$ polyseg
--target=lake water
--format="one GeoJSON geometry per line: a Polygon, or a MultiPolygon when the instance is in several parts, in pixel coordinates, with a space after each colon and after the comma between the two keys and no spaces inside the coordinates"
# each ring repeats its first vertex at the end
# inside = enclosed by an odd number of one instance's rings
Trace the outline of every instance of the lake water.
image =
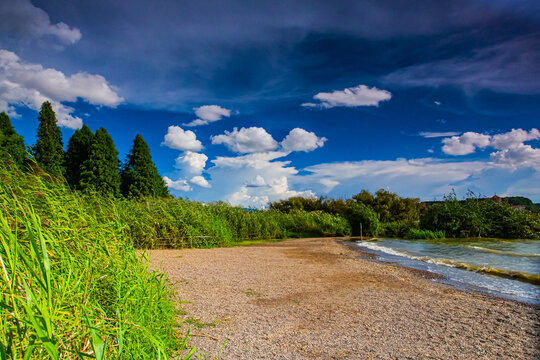
{"type": "Polygon", "coordinates": [[[399,263],[400,265],[433,272],[445,276],[444,282],[473,291],[483,291],[494,295],[530,303],[540,304],[540,240],[464,239],[424,240],[382,239],[356,242],[361,250],[375,253],[379,256],[379,260],[399,263]]]}

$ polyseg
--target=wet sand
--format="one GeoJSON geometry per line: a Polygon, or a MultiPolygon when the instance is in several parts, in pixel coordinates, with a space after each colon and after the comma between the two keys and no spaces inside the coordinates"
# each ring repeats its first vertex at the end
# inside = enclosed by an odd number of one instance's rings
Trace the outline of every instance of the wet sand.
{"type": "Polygon", "coordinates": [[[432,274],[359,258],[362,254],[331,238],[296,240],[232,248],[172,250],[156,250],[149,252],[152,267],[165,271],[183,303],[178,305],[187,313],[181,318],[193,325],[189,345],[197,347],[197,354],[205,354],[206,358],[237,359],[540,359],[540,308],[503,299],[463,291],[433,281],[432,274]]]}

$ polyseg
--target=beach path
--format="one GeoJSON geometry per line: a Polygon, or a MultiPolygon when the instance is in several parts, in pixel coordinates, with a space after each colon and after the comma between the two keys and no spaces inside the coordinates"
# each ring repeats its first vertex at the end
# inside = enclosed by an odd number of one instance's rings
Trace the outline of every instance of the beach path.
{"type": "Polygon", "coordinates": [[[151,267],[165,272],[178,294],[179,307],[187,313],[181,316],[185,330],[191,324],[190,346],[197,346],[197,354],[204,354],[205,358],[236,359],[540,359],[540,310],[536,307],[502,299],[461,291],[434,281],[431,274],[387,264],[380,264],[361,257],[369,256],[353,250],[333,238],[291,240],[233,248],[170,250],[154,250],[149,253],[151,267]]]}

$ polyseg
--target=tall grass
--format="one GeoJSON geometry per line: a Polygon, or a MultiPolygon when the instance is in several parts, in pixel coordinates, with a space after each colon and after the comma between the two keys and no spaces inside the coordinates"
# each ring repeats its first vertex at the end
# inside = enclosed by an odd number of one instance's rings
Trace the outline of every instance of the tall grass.
{"type": "Polygon", "coordinates": [[[136,256],[132,246],[124,240],[125,225],[107,211],[99,210],[104,206],[111,206],[110,201],[105,199],[93,202],[75,195],[62,183],[42,173],[23,173],[0,166],[0,354],[2,359],[122,359],[126,358],[149,359],[167,358],[179,345],[174,333],[176,323],[174,306],[170,300],[171,294],[162,275],[151,271],[136,256]]]}
{"type": "Polygon", "coordinates": [[[228,246],[247,240],[283,238],[299,233],[317,236],[350,234],[350,226],[344,218],[320,212],[294,211],[287,215],[278,211],[249,211],[223,203],[205,204],[178,199],[145,199],[137,201],[82,194],[70,190],[62,179],[54,178],[34,166],[25,173],[0,163],[0,354],[2,359],[61,359],[84,358],[109,359],[160,359],[182,351],[184,346],[175,335],[176,315],[171,292],[163,275],[149,270],[146,261],[137,257],[133,248],[172,247],[176,248],[228,246]]]}
{"type": "Polygon", "coordinates": [[[205,204],[178,199],[148,199],[139,201],[127,200],[115,200],[114,205],[115,216],[126,226],[125,233],[133,242],[136,247],[143,248],[170,247],[176,248],[230,246],[242,241],[251,240],[277,239],[281,238],[292,237],[299,233],[312,236],[329,236],[334,235],[341,236],[350,234],[350,226],[346,220],[340,217],[321,212],[294,211],[288,214],[274,210],[264,211],[249,211],[220,202],[205,204]]]}

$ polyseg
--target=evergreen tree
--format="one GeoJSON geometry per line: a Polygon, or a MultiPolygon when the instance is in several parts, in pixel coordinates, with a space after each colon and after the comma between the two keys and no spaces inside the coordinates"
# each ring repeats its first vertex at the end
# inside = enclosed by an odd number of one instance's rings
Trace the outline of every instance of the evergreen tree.
{"type": "Polygon", "coordinates": [[[68,142],[65,160],[66,176],[67,181],[74,189],[81,189],[80,179],[81,181],[81,167],[83,163],[89,159],[90,150],[94,138],[94,134],[86,124],[80,129],[76,130],[68,142]]]}
{"type": "Polygon", "coordinates": [[[163,197],[168,196],[168,189],[164,181],[158,172],[151,155],[149,147],[141,135],[137,134],[132,147],[128,155],[121,174],[122,182],[122,194],[127,197],[135,197],[148,196],[163,197]]]}
{"type": "Polygon", "coordinates": [[[27,158],[26,149],[22,135],[17,134],[11,123],[9,116],[4,111],[0,115],[0,159],[4,159],[11,158],[14,164],[20,167],[22,166],[27,158]]]}
{"type": "Polygon", "coordinates": [[[96,132],[90,148],[88,159],[84,161],[81,167],[80,182],[80,188],[87,191],[95,191],[107,195],[118,196],[120,192],[120,182],[118,153],[111,137],[105,129],[101,127],[96,132]]]}
{"type": "Polygon", "coordinates": [[[34,153],[37,163],[44,169],[50,172],[58,174],[63,174],[64,172],[63,164],[64,158],[64,153],[62,141],[62,135],[58,126],[55,114],[49,101],[43,103],[38,117],[39,121],[36,144],[34,148],[34,153]]]}

